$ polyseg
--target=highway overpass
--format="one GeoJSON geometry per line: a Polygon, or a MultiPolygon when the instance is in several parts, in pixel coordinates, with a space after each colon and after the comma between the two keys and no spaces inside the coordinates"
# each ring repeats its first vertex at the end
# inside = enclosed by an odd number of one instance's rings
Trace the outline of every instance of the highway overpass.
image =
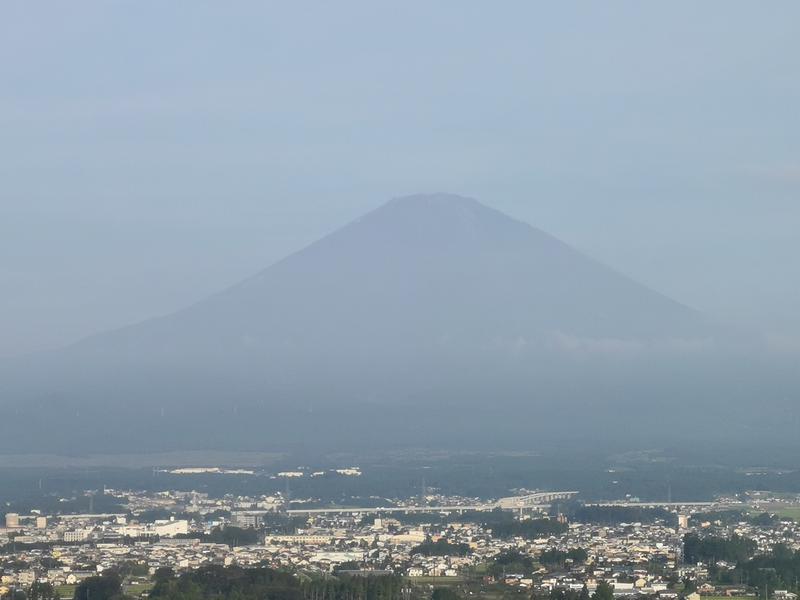
{"type": "Polygon", "coordinates": [[[558,500],[565,500],[577,495],[578,491],[566,491],[562,492],[537,492],[527,495],[502,498],[496,501],[470,505],[399,506],[379,507],[336,507],[297,509],[288,509],[287,514],[304,515],[349,514],[414,513],[463,512],[470,511],[490,511],[496,509],[514,510],[547,508],[551,502],[558,500]]]}

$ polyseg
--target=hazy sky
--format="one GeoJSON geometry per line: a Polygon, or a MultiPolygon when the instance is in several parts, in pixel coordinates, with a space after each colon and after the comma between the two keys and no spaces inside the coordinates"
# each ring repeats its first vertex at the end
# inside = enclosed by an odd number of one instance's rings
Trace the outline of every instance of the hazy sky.
{"type": "Polygon", "coordinates": [[[548,231],[670,296],[719,317],[792,337],[800,336],[800,10],[798,2],[616,2],[612,3],[452,2],[40,2],[7,0],[0,5],[0,357],[64,344],[91,333],[171,311],[247,276],[393,196],[436,190],[468,195],[548,231]]]}

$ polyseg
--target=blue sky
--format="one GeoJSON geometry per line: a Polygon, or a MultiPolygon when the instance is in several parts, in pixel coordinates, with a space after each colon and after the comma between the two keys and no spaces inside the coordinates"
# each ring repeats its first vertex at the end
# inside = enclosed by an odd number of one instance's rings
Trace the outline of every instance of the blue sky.
{"type": "Polygon", "coordinates": [[[89,334],[176,309],[249,275],[395,195],[441,190],[471,196],[550,232],[599,259],[673,297],[716,316],[793,340],[800,338],[800,233],[800,35],[800,5],[793,2],[529,3],[433,2],[45,2],[7,1],[0,14],[0,357],[65,344],[89,334]]]}

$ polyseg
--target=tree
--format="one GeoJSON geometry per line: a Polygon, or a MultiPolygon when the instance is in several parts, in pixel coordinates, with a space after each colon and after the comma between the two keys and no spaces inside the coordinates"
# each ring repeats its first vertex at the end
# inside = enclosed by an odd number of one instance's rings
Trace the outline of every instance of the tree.
{"type": "Polygon", "coordinates": [[[493,562],[488,569],[488,573],[495,576],[500,576],[507,573],[515,573],[528,574],[533,568],[533,558],[516,550],[511,549],[503,552],[496,556],[493,562]]]}
{"type": "Polygon", "coordinates": [[[465,556],[471,553],[469,546],[462,543],[449,543],[445,538],[441,538],[435,542],[427,541],[411,549],[411,554],[421,554],[425,556],[465,556]]]}
{"type": "Polygon", "coordinates": [[[433,590],[431,600],[461,600],[461,596],[457,592],[451,588],[447,587],[438,587],[433,590]]]}
{"type": "Polygon", "coordinates": [[[153,580],[156,582],[169,580],[174,578],[175,574],[173,569],[169,567],[160,567],[154,571],[153,580]]]}
{"type": "Polygon", "coordinates": [[[500,538],[509,538],[518,536],[528,539],[534,539],[538,537],[547,536],[562,533],[567,530],[567,525],[556,520],[552,519],[530,519],[521,521],[506,517],[501,517],[492,513],[491,518],[484,521],[483,526],[491,530],[493,537],[500,538]]]}
{"type": "Polygon", "coordinates": [[[596,590],[592,596],[592,600],[614,600],[613,588],[609,583],[605,582],[600,582],[597,587],[596,590]]]}
{"type": "Polygon", "coordinates": [[[118,574],[114,573],[110,573],[100,576],[90,577],[81,582],[76,588],[74,593],[73,600],[117,600],[122,597],[121,580],[118,574]]]}
{"type": "Polygon", "coordinates": [[[695,534],[685,534],[684,539],[684,558],[687,563],[704,561],[713,562],[720,560],[739,562],[749,559],[757,549],[756,543],[752,540],[735,535],[728,539],[724,538],[711,536],[701,537],[695,534]]]}
{"type": "Polygon", "coordinates": [[[149,570],[147,564],[143,562],[129,561],[125,561],[116,567],[117,572],[123,577],[134,576],[142,577],[147,576],[149,570]]]}
{"type": "Polygon", "coordinates": [[[582,506],[575,509],[571,519],[580,523],[614,524],[640,522],[643,523],[652,523],[658,520],[670,521],[675,517],[664,508],[648,508],[617,506],[582,506]]]}
{"type": "Polygon", "coordinates": [[[585,562],[588,558],[588,554],[586,550],[582,548],[570,548],[567,553],[567,558],[579,563],[585,562]]]}
{"type": "Polygon", "coordinates": [[[51,583],[45,583],[37,581],[32,584],[28,590],[27,597],[28,600],[59,600],[60,596],[51,583]]]}
{"type": "Polygon", "coordinates": [[[538,560],[545,565],[563,565],[567,559],[580,563],[585,562],[588,557],[588,553],[583,548],[572,548],[567,551],[562,551],[554,548],[543,551],[538,560]]]}
{"type": "Polygon", "coordinates": [[[210,565],[177,576],[160,578],[152,589],[149,597],[153,600],[192,600],[215,599],[248,600],[387,600],[400,597],[402,578],[395,576],[351,576],[339,573],[322,577],[311,575],[300,579],[288,572],[275,570],[263,565],[256,568],[244,568],[237,566],[224,567],[217,565],[210,565]]]}
{"type": "Polygon", "coordinates": [[[561,588],[552,588],[549,595],[549,600],[565,600],[565,591],[561,588]]]}
{"type": "Polygon", "coordinates": [[[341,571],[360,570],[364,565],[359,561],[347,561],[337,565],[333,568],[334,573],[341,571]]]}

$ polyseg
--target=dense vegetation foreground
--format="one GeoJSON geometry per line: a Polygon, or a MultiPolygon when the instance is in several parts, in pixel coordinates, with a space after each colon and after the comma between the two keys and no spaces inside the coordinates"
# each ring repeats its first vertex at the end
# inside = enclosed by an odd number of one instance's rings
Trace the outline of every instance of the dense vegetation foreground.
{"type": "MultiPolygon", "coordinates": [[[[387,600],[401,597],[402,578],[394,575],[368,576],[351,576],[345,575],[331,576],[299,577],[287,572],[266,568],[244,568],[236,566],[209,566],[177,576],[169,568],[157,571],[155,585],[149,595],[150,599],[167,600],[206,600],[215,599],[238,600],[387,600]]],[[[79,585],[75,593],[75,600],[110,600],[122,597],[119,579],[114,575],[93,577],[79,585]]]]}

